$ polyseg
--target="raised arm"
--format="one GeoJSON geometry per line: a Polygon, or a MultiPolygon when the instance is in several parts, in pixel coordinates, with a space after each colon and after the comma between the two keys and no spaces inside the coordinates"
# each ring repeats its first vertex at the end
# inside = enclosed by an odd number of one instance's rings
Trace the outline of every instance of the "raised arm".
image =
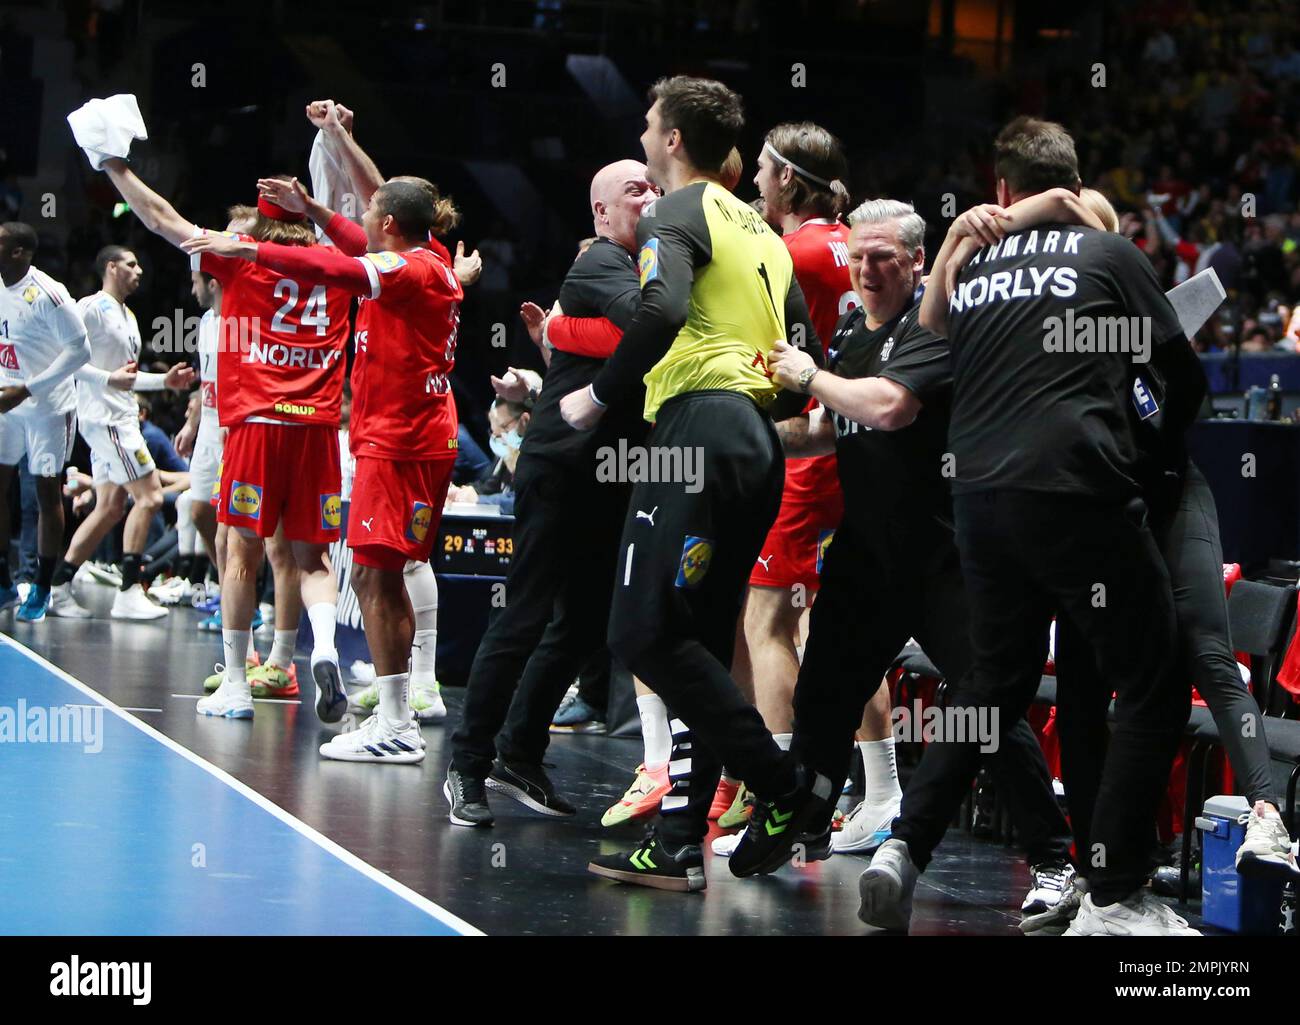
{"type": "Polygon", "coordinates": [[[111,158],[104,163],[104,169],[117,190],[141,222],[152,232],[164,238],[172,244],[179,247],[183,241],[194,236],[197,230],[196,226],[177,212],[170,202],[156,193],[138,177],[125,161],[119,158],[111,158]]]}
{"type": "Polygon", "coordinates": [[[357,143],[350,130],[351,116],[344,113],[346,109],[330,100],[316,102],[308,106],[308,117],[324,134],[325,143],[350,179],[362,207],[369,204],[372,194],[386,181],[371,158],[357,143]]]}

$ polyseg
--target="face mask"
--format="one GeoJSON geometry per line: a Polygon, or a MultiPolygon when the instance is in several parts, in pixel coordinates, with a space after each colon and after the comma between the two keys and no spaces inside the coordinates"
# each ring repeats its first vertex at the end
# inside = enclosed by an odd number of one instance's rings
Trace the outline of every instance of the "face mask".
{"type": "Polygon", "coordinates": [[[504,438],[498,437],[494,435],[489,438],[489,444],[491,452],[498,458],[505,458],[509,451],[509,449],[504,438]]]}

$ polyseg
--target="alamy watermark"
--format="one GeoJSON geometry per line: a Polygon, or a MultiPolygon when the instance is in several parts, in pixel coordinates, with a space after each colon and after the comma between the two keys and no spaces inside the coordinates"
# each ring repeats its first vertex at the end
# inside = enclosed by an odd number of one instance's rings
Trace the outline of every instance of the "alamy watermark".
{"type": "Polygon", "coordinates": [[[85,753],[96,754],[103,749],[103,707],[98,705],[65,705],[56,707],[30,706],[25,699],[20,698],[15,706],[0,705],[0,744],[15,743],[62,743],[82,745],[85,753]]]}
{"type": "Polygon", "coordinates": [[[905,705],[896,706],[891,713],[892,732],[896,742],[921,743],[978,743],[981,753],[988,754],[996,752],[999,746],[999,708],[995,706],[924,706],[920,698],[911,702],[911,708],[905,705]]]}
{"type": "Polygon", "coordinates": [[[596,478],[599,483],[683,483],[685,493],[698,494],[703,490],[703,475],[704,453],[702,447],[653,446],[630,446],[625,439],[620,439],[617,446],[603,446],[597,450],[596,478]]]}
{"type": "Polygon", "coordinates": [[[1142,316],[1109,316],[1075,315],[1073,308],[1067,308],[1064,316],[1050,316],[1043,320],[1043,351],[1050,353],[1116,353],[1131,354],[1133,363],[1144,364],[1151,359],[1151,318],[1142,316]]]}

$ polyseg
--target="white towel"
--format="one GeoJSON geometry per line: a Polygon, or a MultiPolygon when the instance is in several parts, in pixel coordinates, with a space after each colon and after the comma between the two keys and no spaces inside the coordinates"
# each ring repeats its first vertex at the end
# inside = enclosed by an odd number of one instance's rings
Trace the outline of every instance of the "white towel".
{"type": "Polygon", "coordinates": [[[78,145],[82,147],[95,170],[101,170],[105,161],[111,157],[127,158],[133,139],[147,139],[147,132],[134,94],[117,94],[104,99],[92,99],[66,117],[78,145]]]}

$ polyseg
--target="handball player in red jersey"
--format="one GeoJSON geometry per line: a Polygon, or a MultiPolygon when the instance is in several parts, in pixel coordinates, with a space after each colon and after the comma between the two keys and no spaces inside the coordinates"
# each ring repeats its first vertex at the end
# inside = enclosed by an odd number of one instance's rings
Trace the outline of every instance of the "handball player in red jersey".
{"type": "MultiPolygon", "coordinates": [[[[185,241],[186,251],[243,260],[309,284],[361,296],[356,331],[350,446],[357,463],[347,531],[354,562],[352,583],[361,606],[367,640],[376,669],[379,701],[376,711],[358,730],[336,737],[320,749],[324,757],[350,761],[419,762],[425,749],[410,712],[408,667],[415,617],[402,577],[407,560],[428,561],[457,452],[457,416],[450,388],[463,290],[450,264],[426,246],[436,213],[428,192],[414,183],[393,180],[374,191],[360,227],[309,199],[305,210],[342,249],[350,251],[364,234],[368,253],[354,258],[325,247],[307,248],[264,243],[234,236],[209,234],[185,241]]],[[[263,182],[264,192],[285,197],[294,185],[263,182]]]]}
{"type": "MultiPolygon", "coordinates": [[[[198,714],[244,719],[254,716],[246,665],[252,617],[256,606],[256,578],[266,542],[281,525],[299,570],[301,594],[313,629],[312,673],[317,689],[317,713],[324,722],[338,722],[348,707],[334,643],[337,590],[327,546],[339,537],[341,476],[337,437],[348,332],[349,292],[205,252],[192,261],[192,267],[217,279],[223,288],[221,335],[217,344],[217,388],[219,424],[229,429],[223,457],[217,518],[229,527],[222,587],[223,678],[215,692],[197,703],[198,714]]],[[[179,247],[206,234],[145,185],[119,158],[104,165],[114,185],[146,227],[179,247]]],[[[291,250],[324,250],[303,217],[262,197],[250,235],[221,234],[231,240],[271,239],[291,250]]]]}

